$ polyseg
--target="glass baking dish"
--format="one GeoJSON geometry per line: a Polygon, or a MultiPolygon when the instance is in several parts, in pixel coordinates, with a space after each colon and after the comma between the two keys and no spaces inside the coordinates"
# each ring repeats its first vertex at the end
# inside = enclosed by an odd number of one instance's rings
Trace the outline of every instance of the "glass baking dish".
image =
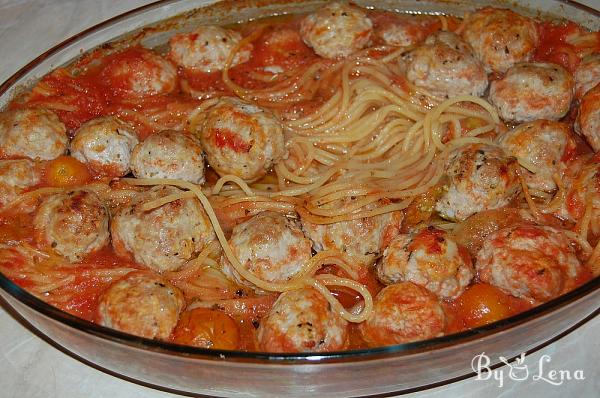
{"type": "MultiPolygon", "coordinates": [[[[600,297],[600,279],[596,278],[575,290],[522,314],[479,328],[430,340],[381,348],[320,354],[279,355],[202,349],[141,338],[96,325],[65,313],[34,297],[0,274],[0,297],[23,319],[55,343],[85,362],[91,363],[110,372],[148,385],[183,393],[216,396],[302,396],[311,395],[339,397],[399,393],[436,386],[472,375],[471,362],[474,356],[484,352],[493,360],[501,356],[511,359],[543,345],[597,314],[600,297]]],[[[199,23],[229,23],[277,14],[307,12],[323,5],[323,1],[198,1],[168,0],[150,4],[107,21],[70,38],[37,58],[15,74],[0,86],[0,106],[4,106],[14,95],[51,70],[106,42],[127,43],[138,40],[143,46],[160,47],[175,32],[184,31],[199,23]]],[[[506,6],[533,16],[553,16],[568,15],[569,19],[595,30],[600,28],[600,13],[572,1],[531,1],[519,1],[519,6],[506,2],[506,6]]],[[[355,1],[359,5],[417,13],[441,13],[459,15],[483,5],[498,5],[498,1],[469,1],[455,0],[433,1],[384,0],[380,1],[355,1]]]]}

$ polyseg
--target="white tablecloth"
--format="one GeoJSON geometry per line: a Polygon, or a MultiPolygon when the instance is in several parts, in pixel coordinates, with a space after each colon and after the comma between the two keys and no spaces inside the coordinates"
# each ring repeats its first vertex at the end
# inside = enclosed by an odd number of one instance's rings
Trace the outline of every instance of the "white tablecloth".
{"type": "MultiPolygon", "coordinates": [[[[168,393],[152,390],[111,376],[81,363],[46,343],[26,329],[0,307],[0,397],[31,398],[98,397],[125,398],[137,397],[154,398],[174,397],[168,393]]],[[[600,316],[571,333],[525,359],[531,376],[525,381],[510,380],[506,367],[500,369],[505,372],[504,385],[498,388],[498,380],[484,380],[468,379],[422,393],[411,394],[416,397],[438,397],[521,396],[534,398],[565,397],[595,397],[600,395],[600,316]],[[581,371],[586,380],[570,380],[557,387],[541,379],[534,380],[533,376],[539,374],[539,359],[548,359],[548,355],[552,362],[543,362],[543,376],[551,370],[581,371]]],[[[128,0],[124,1],[108,0],[0,0],[0,82],[4,80],[26,63],[53,45],[74,34],[103,20],[151,1],[145,0],[128,0]]],[[[599,6],[598,0],[588,0],[589,5],[599,6]]]]}

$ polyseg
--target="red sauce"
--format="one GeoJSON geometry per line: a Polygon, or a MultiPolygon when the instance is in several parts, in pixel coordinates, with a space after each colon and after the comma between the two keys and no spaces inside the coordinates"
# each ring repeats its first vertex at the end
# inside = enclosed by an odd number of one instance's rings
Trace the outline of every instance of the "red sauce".
{"type": "Polygon", "coordinates": [[[238,134],[230,130],[224,129],[214,129],[214,137],[217,147],[222,148],[227,148],[239,153],[248,153],[253,146],[240,138],[238,134]]]}
{"type": "Polygon", "coordinates": [[[142,139],[156,131],[154,125],[147,122],[149,118],[155,123],[168,128],[181,128],[185,123],[188,113],[198,105],[198,101],[184,95],[177,89],[171,94],[140,96],[129,94],[127,90],[130,74],[109,74],[110,70],[123,63],[131,65],[133,72],[143,61],[142,54],[146,51],[137,46],[128,49],[102,57],[100,51],[94,52],[70,68],[60,68],[43,77],[31,92],[11,103],[10,108],[39,107],[47,107],[55,111],[61,120],[66,126],[71,137],[80,125],[89,120],[100,116],[115,115],[134,125],[138,134],[142,139]]]}
{"type": "Polygon", "coordinates": [[[441,230],[437,229],[429,228],[416,235],[411,243],[408,248],[409,251],[413,251],[418,248],[424,248],[428,254],[441,254],[443,250],[442,244],[445,242],[445,237],[444,239],[445,232],[441,230]]]}
{"type": "Polygon", "coordinates": [[[536,50],[534,57],[534,61],[549,62],[554,63],[564,66],[569,72],[573,73],[579,64],[581,59],[581,55],[585,52],[592,52],[600,50],[600,32],[588,33],[578,25],[570,21],[558,23],[549,21],[543,21],[538,24],[538,31],[540,39],[540,43],[536,50]],[[586,34],[596,35],[596,42],[592,48],[583,45],[576,46],[570,43],[569,38],[583,35],[586,34]]]}

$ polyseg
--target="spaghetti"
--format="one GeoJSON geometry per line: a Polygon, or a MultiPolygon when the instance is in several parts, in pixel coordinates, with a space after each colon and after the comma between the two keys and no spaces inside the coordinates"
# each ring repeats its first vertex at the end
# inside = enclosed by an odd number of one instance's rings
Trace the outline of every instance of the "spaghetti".
{"type": "MultiPolygon", "coordinates": [[[[271,282],[260,279],[244,267],[239,261],[233,252],[227,240],[214,211],[208,199],[197,185],[182,180],[160,179],[124,179],[124,181],[132,185],[150,186],[161,185],[168,185],[185,189],[193,193],[203,206],[210,220],[218,240],[228,260],[239,274],[246,280],[265,291],[280,292],[297,289],[307,285],[316,285],[310,277],[319,268],[325,264],[332,264],[339,267],[351,275],[356,275],[340,255],[329,252],[321,252],[314,256],[305,264],[299,273],[287,282],[271,282]]],[[[359,283],[351,279],[337,278],[335,284],[353,289],[362,295],[367,303],[372,301],[370,293],[359,283]]],[[[349,313],[338,303],[335,307],[343,318],[356,323],[358,318],[364,320],[368,313],[362,313],[371,309],[367,305],[360,315],[354,315],[349,313]]],[[[170,199],[174,201],[185,197],[185,192],[180,195],[172,195],[170,199]]],[[[326,296],[327,300],[331,302],[334,298],[326,296]]],[[[323,293],[323,288],[319,285],[318,290],[323,293]]],[[[145,208],[146,211],[155,207],[145,208]]]]}

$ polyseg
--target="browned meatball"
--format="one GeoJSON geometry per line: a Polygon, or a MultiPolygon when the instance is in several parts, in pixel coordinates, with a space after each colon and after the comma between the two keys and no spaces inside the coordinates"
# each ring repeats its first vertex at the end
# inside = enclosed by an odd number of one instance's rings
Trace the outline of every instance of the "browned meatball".
{"type": "Polygon", "coordinates": [[[111,224],[111,230],[113,245],[117,254],[126,257],[132,257],[138,262],[158,272],[175,270],[179,268],[187,261],[191,260],[204,248],[206,244],[215,239],[215,235],[207,215],[198,200],[194,198],[179,199],[165,204],[157,208],[147,211],[142,210],[143,205],[153,200],[183,192],[177,188],[166,186],[156,186],[146,192],[140,193],[129,206],[123,208],[115,214],[111,224]]]}
{"type": "Polygon", "coordinates": [[[285,152],[283,130],[281,123],[272,113],[253,104],[233,97],[221,97],[203,102],[200,112],[195,118],[196,126],[194,132],[198,135],[210,166],[220,175],[232,174],[250,182],[257,180],[263,176],[280,160],[284,157],[285,152]]]}
{"type": "Polygon", "coordinates": [[[371,346],[381,346],[398,344],[437,337],[442,335],[445,324],[445,318],[443,310],[437,298],[425,288],[410,282],[403,282],[387,286],[375,297],[373,311],[367,319],[359,325],[359,329],[366,342],[371,346]]]}
{"type": "Polygon", "coordinates": [[[466,18],[464,30],[462,34],[465,39],[473,48],[475,53],[486,66],[488,72],[504,72],[516,63],[530,60],[539,41],[535,21],[507,9],[502,9],[487,7],[473,13],[466,18]]]}
{"type": "Polygon", "coordinates": [[[510,68],[502,79],[493,81],[490,86],[489,100],[496,108],[503,120],[517,122],[525,122],[540,119],[558,120],[568,112],[573,97],[574,81],[569,72],[559,65],[548,63],[520,63],[510,68]]]}
{"type": "Polygon", "coordinates": [[[9,157],[27,157],[33,159],[49,160],[54,159],[66,153],[68,145],[68,138],[66,134],[66,128],[55,113],[49,110],[38,108],[31,108],[4,112],[0,114],[0,156],[9,157]]]}
{"type": "Polygon", "coordinates": [[[179,179],[198,184],[204,183],[204,161],[202,148],[196,138],[183,132],[171,130],[165,130],[148,137],[134,148],[131,158],[131,168],[134,175],[138,178],[156,178],[179,179]]]}
{"type": "Polygon", "coordinates": [[[476,59],[470,46],[458,36],[451,32],[441,31],[431,35],[422,43],[404,56],[401,63],[405,71],[407,79],[413,84],[426,90],[436,96],[450,98],[462,95],[482,96],[488,85],[487,75],[482,64],[476,59]]]}
{"type": "Polygon", "coordinates": [[[115,177],[122,177],[130,172],[130,160],[133,149],[138,143],[138,139],[132,126],[112,116],[93,119],[81,125],[71,143],[71,156],[88,165],[89,168],[100,174],[115,177]]]}
{"type": "Polygon", "coordinates": [[[557,188],[553,175],[561,176],[568,167],[564,159],[569,152],[574,150],[575,145],[567,124],[548,120],[537,120],[532,122],[522,124],[499,137],[499,141],[506,152],[518,158],[520,162],[525,163],[531,170],[521,166],[521,171],[529,188],[537,191],[552,192],[557,188]]]}
{"type": "Polygon", "coordinates": [[[581,101],[574,127],[576,132],[585,138],[595,152],[600,151],[600,83],[585,94],[581,101]]]}
{"type": "Polygon", "coordinates": [[[474,272],[470,256],[467,250],[451,239],[445,231],[430,227],[422,230],[415,234],[403,234],[395,238],[385,251],[382,259],[377,266],[377,273],[379,280],[386,284],[391,284],[404,281],[409,281],[424,287],[442,299],[450,299],[458,297],[466,288],[474,276],[474,272]]]}
{"type": "Polygon", "coordinates": [[[0,207],[4,206],[16,200],[21,193],[30,188],[40,183],[42,178],[42,172],[37,163],[28,159],[20,159],[16,160],[0,160],[0,207]]]}
{"type": "Polygon", "coordinates": [[[546,301],[562,293],[567,285],[573,286],[573,282],[581,270],[581,265],[578,259],[569,239],[562,230],[550,227],[526,225],[519,225],[500,230],[490,235],[477,255],[476,260],[476,266],[479,278],[483,281],[496,286],[513,296],[540,301],[546,301]]]}
{"type": "Polygon", "coordinates": [[[436,204],[436,209],[442,217],[454,220],[463,220],[480,211],[498,208],[506,205],[521,191],[517,173],[518,164],[514,158],[510,157],[500,148],[494,146],[481,144],[472,144],[455,149],[450,155],[445,168],[450,180],[448,188],[436,204]]]}
{"type": "Polygon", "coordinates": [[[369,42],[372,32],[372,22],[360,8],[342,3],[332,3],[305,17],[301,23],[300,33],[305,43],[314,49],[317,54],[326,58],[342,58],[366,47],[369,42]]]}
{"type": "Polygon", "coordinates": [[[183,294],[166,280],[150,271],[136,271],[128,274],[120,280],[112,284],[100,297],[98,308],[98,320],[101,325],[146,338],[167,339],[178,322],[179,315],[185,304],[183,294]]]}
{"type": "Polygon", "coordinates": [[[333,310],[325,298],[316,290],[312,288],[301,289],[285,292],[276,301],[268,315],[261,321],[258,333],[258,341],[260,349],[272,352],[324,352],[344,349],[348,343],[348,323],[338,314],[333,310]]]}
{"type": "Polygon", "coordinates": [[[54,194],[44,199],[38,209],[34,219],[34,224],[36,241],[41,247],[50,248],[57,253],[65,257],[72,262],[78,262],[86,255],[103,247],[109,242],[109,212],[95,193],[83,190],[76,190],[68,192],[54,194]]]}
{"type": "MultiPolygon", "coordinates": [[[[229,242],[236,257],[245,268],[260,279],[271,282],[284,282],[294,277],[311,257],[311,241],[305,237],[299,225],[293,221],[278,213],[266,211],[260,213],[235,227],[229,242]]],[[[222,259],[223,271],[237,281],[243,284],[252,285],[240,276],[231,265],[224,255],[222,259]]]]}

